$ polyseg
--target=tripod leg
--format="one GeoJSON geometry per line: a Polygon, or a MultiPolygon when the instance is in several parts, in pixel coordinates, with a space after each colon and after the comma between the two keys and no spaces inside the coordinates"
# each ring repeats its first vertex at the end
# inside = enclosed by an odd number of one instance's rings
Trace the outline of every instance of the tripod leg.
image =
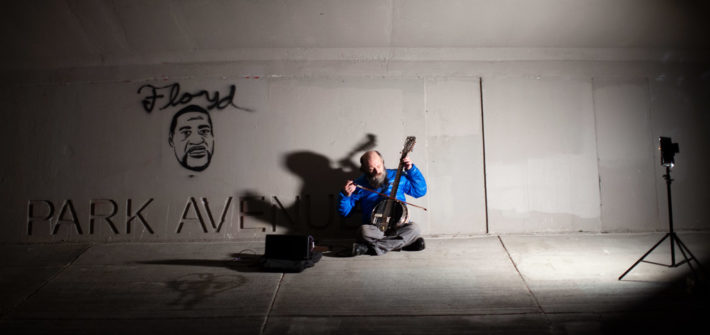
{"type": "MultiPolygon", "coordinates": [[[[692,255],[689,259],[679,239],[677,241],[679,249],[684,258],[684,262],[686,262],[690,268],[696,279],[697,281],[698,277],[695,269],[691,263],[692,255]]],[[[674,266],[678,266],[683,263],[681,262],[682,263],[674,264],[674,266]]],[[[670,238],[677,238],[677,236],[673,237],[670,238]]]]}
{"type": "Polygon", "coordinates": [[[668,233],[661,239],[652,247],[640,258],[629,268],[617,279],[620,280],[626,275],[636,266],[641,262],[659,245],[667,238],[672,234],[668,233]]]}
{"type": "Polygon", "coordinates": [[[700,277],[698,273],[691,263],[691,260],[694,259],[698,265],[698,269],[700,270],[700,263],[695,258],[690,251],[676,235],[675,237],[678,243],[679,248],[685,259],[685,260],[690,268],[696,282],[700,282],[700,277]],[[686,254],[686,250],[688,254],[690,254],[691,258],[688,258],[686,254]]]}
{"type": "MultiPolygon", "coordinates": [[[[689,256],[690,254],[690,258],[685,257],[689,264],[691,260],[695,260],[699,270],[704,271],[701,264],[698,260],[692,253],[689,249],[682,241],[679,237],[676,236],[675,238],[680,248],[681,252],[683,252],[684,256],[686,251],[689,256]]],[[[691,265],[691,269],[693,269],[692,267],[691,265]]]]}

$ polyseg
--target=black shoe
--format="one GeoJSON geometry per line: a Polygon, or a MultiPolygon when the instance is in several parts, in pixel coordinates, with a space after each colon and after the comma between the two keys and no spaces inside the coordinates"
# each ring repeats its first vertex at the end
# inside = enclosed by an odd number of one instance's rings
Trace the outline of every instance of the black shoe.
{"type": "Polygon", "coordinates": [[[425,249],[425,242],[423,238],[419,236],[419,238],[409,245],[406,246],[402,248],[402,250],[409,251],[420,251],[425,249]]]}
{"type": "Polygon", "coordinates": [[[369,248],[367,245],[359,243],[353,243],[352,251],[351,255],[354,256],[369,254],[369,248]]]}

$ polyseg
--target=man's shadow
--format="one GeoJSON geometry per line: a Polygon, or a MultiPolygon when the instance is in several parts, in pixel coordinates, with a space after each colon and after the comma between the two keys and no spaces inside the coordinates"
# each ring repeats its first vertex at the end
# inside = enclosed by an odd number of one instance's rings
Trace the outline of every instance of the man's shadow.
{"type": "Polygon", "coordinates": [[[361,223],[361,215],[357,209],[349,216],[345,218],[339,216],[337,212],[337,203],[338,193],[348,179],[354,179],[360,174],[357,154],[374,148],[376,144],[376,136],[372,134],[366,134],[365,138],[356,145],[341,158],[334,162],[325,155],[311,151],[294,151],[284,156],[282,163],[285,168],[300,178],[301,182],[297,198],[286,206],[285,200],[275,196],[268,198],[254,191],[247,191],[239,195],[241,213],[254,213],[262,215],[249,216],[250,220],[258,220],[261,226],[266,226],[265,233],[274,233],[277,227],[289,234],[308,234],[314,236],[319,244],[331,245],[345,238],[352,238],[355,230],[361,223]],[[271,210],[274,214],[268,215],[271,210]]]}

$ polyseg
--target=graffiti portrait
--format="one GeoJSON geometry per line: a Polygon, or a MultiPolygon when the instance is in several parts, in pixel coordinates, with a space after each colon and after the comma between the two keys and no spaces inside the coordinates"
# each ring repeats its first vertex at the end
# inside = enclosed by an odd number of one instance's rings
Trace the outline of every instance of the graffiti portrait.
{"type": "Polygon", "coordinates": [[[209,166],[214,150],[214,137],[212,121],[206,109],[196,105],[190,105],[183,108],[173,115],[170,126],[169,141],[170,146],[173,148],[176,159],[183,167],[193,171],[203,171],[209,166]]]}

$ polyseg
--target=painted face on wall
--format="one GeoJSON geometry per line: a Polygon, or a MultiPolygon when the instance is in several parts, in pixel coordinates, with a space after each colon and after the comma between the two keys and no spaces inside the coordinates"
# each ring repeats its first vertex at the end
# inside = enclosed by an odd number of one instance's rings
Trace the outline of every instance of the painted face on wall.
{"type": "Polygon", "coordinates": [[[198,106],[190,105],[177,112],[173,117],[171,124],[171,130],[169,140],[169,144],[173,148],[176,158],[181,165],[186,168],[195,171],[201,171],[207,168],[211,160],[214,148],[214,140],[211,119],[207,111],[198,106]]]}

